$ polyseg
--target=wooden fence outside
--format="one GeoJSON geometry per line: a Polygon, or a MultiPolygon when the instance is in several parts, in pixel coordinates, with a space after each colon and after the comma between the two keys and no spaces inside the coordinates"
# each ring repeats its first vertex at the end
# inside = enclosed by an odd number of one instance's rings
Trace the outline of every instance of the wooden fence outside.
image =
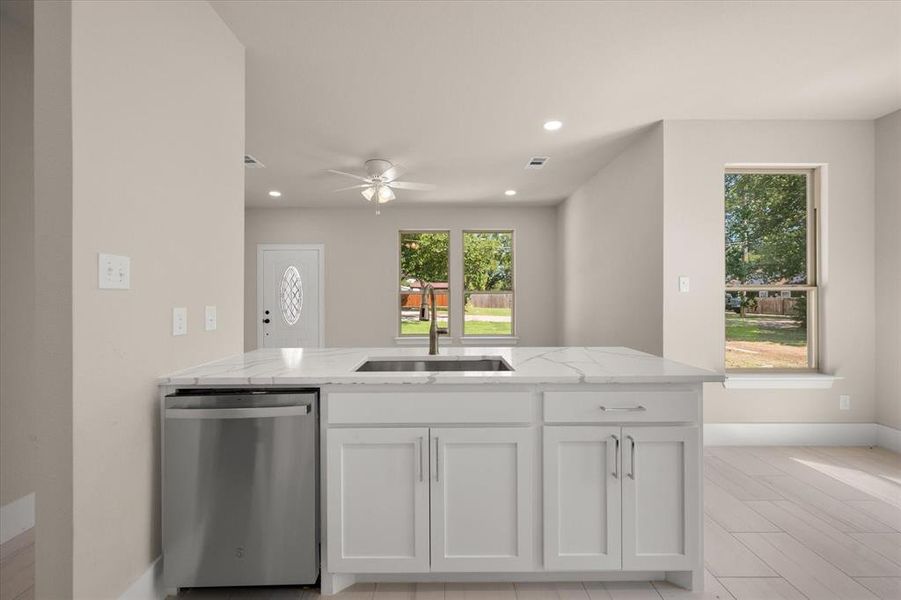
{"type": "Polygon", "coordinates": [[[797,303],[802,298],[789,297],[791,298],[775,297],[757,297],[755,307],[746,309],[746,314],[767,314],[772,315],[795,316],[797,303]]]}
{"type": "Polygon", "coordinates": [[[469,304],[474,307],[485,308],[512,308],[512,302],[513,300],[512,293],[473,293],[468,296],[469,304]]]}

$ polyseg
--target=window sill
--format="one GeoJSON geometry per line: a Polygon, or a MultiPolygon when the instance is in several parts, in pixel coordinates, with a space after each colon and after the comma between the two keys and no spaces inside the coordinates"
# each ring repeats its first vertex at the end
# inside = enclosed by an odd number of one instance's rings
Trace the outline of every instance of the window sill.
{"type": "Polygon", "coordinates": [[[741,373],[731,374],[727,373],[723,386],[727,389],[831,389],[835,381],[843,378],[828,374],[818,373],[741,373]]]}
{"type": "Polygon", "coordinates": [[[466,346],[514,346],[518,344],[519,340],[519,336],[463,336],[461,339],[461,345],[466,346]]]}
{"type": "MultiPolygon", "coordinates": [[[[394,341],[397,346],[428,346],[429,342],[428,336],[420,336],[395,336],[394,341]]],[[[456,343],[457,339],[443,334],[438,337],[439,345],[449,344],[452,345],[456,343]]]]}

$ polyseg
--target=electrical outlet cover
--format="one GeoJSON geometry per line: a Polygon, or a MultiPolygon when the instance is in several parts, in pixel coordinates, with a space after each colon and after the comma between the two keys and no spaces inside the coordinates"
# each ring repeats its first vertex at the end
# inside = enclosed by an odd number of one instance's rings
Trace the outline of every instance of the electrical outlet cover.
{"type": "Polygon", "coordinates": [[[840,410],[850,410],[851,396],[849,395],[840,395],[840,410]]]}
{"type": "Polygon", "coordinates": [[[217,326],[217,310],[216,306],[205,306],[205,331],[211,331],[216,330],[217,326]]]}
{"type": "Polygon", "coordinates": [[[176,336],[187,335],[187,307],[174,307],[172,314],[172,335],[176,336]]]}

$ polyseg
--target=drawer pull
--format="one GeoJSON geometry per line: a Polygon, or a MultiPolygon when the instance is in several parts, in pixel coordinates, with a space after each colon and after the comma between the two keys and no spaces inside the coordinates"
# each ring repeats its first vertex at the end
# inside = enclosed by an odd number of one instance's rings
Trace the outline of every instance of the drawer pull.
{"type": "Polygon", "coordinates": [[[599,408],[601,411],[608,412],[642,412],[647,410],[644,406],[640,405],[631,407],[608,407],[600,404],[599,408]]]}

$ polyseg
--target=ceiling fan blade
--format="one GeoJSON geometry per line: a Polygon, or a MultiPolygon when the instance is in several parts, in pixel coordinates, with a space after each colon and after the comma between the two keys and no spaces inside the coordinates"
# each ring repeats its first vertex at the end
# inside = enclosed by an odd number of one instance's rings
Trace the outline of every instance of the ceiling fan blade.
{"type": "Polygon", "coordinates": [[[346,176],[365,182],[370,183],[370,179],[362,176],[350,173],[332,169],[327,170],[332,173],[346,176]]]}
{"type": "Polygon", "coordinates": [[[392,181],[386,184],[395,189],[416,190],[425,191],[434,190],[437,186],[430,184],[414,182],[400,181],[392,181]]]}
{"type": "Polygon", "coordinates": [[[365,187],[369,187],[371,185],[368,183],[364,183],[362,184],[361,184],[350,186],[345,187],[333,190],[333,192],[340,192],[350,190],[365,188],[365,187]]]}
{"type": "Polygon", "coordinates": [[[394,180],[407,170],[400,165],[393,165],[381,174],[382,180],[386,182],[390,182],[394,180]]]}

